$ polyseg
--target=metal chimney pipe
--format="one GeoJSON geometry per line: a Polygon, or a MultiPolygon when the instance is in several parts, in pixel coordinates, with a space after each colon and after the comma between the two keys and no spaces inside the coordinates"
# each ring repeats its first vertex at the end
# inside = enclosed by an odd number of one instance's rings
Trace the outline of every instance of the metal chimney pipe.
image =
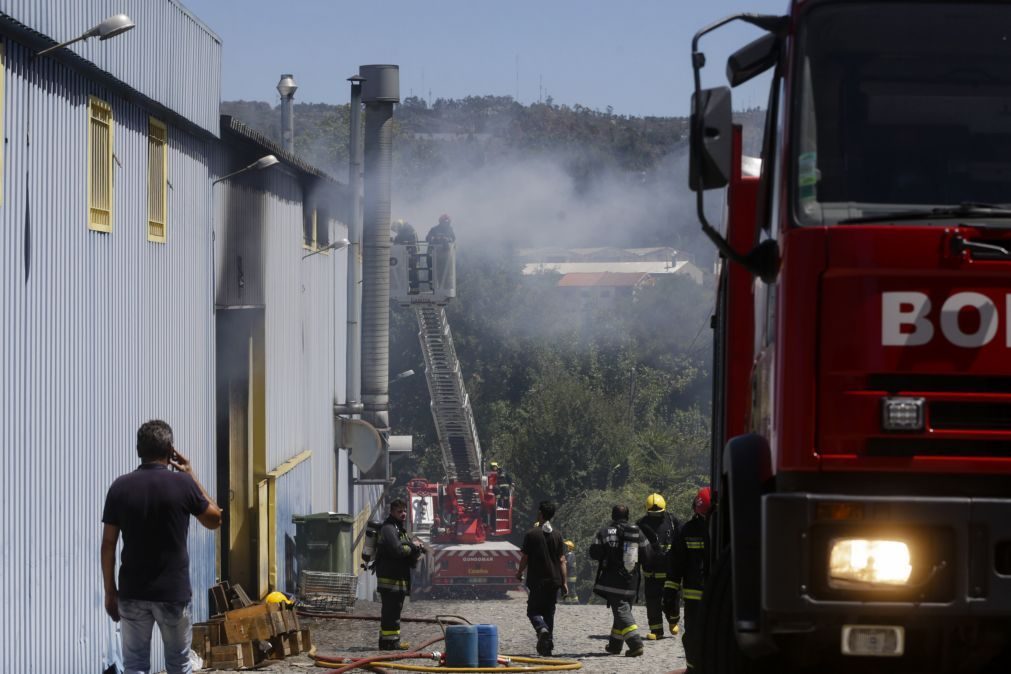
{"type": "Polygon", "coordinates": [[[281,97],[281,124],[282,146],[289,152],[294,152],[293,119],[293,96],[298,87],[292,74],[282,74],[276,87],[281,97]]]}
{"type": "Polygon", "coordinates": [[[369,65],[360,67],[359,74],[365,80],[362,89],[362,99],[366,107],[364,146],[364,248],[363,265],[364,281],[362,307],[363,385],[364,419],[381,431],[389,430],[388,403],[390,250],[390,230],[393,105],[399,101],[399,67],[395,65],[369,65]]]}
{"type": "Polygon", "coordinates": [[[349,246],[348,250],[347,293],[346,385],[345,403],[337,409],[338,413],[353,415],[362,413],[361,392],[361,334],[360,330],[362,289],[362,228],[363,154],[361,125],[362,87],[363,79],[357,75],[347,79],[351,82],[349,155],[349,171],[348,182],[351,194],[351,204],[348,231],[349,246]]]}

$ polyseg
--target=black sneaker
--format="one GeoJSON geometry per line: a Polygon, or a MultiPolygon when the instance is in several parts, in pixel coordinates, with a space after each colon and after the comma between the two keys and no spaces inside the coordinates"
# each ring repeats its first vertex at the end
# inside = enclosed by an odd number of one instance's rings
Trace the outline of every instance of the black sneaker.
{"type": "Polygon", "coordinates": [[[553,643],[550,632],[543,628],[538,634],[538,638],[536,648],[537,653],[542,656],[548,656],[552,655],[553,643]]]}

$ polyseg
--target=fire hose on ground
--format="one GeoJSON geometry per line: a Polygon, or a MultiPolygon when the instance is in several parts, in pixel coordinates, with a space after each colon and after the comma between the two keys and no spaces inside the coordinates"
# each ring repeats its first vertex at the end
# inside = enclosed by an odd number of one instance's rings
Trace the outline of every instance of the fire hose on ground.
{"type": "MultiPolygon", "coordinates": [[[[433,618],[402,618],[400,622],[413,622],[439,625],[444,634],[425,642],[412,651],[359,658],[336,655],[317,654],[313,655],[316,666],[336,670],[334,674],[341,674],[357,669],[366,669],[383,672],[389,669],[396,670],[428,672],[530,672],[579,670],[583,665],[576,660],[498,655],[499,667],[452,667],[436,665],[406,664],[398,661],[416,659],[442,661],[445,654],[438,651],[423,651],[428,647],[445,639],[445,624],[471,624],[464,617],[452,615],[438,615],[433,618]],[[526,666],[519,666],[512,663],[522,663],[526,666]]],[[[323,619],[337,619],[375,621],[381,620],[379,616],[352,615],[298,608],[299,615],[323,619]]]]}

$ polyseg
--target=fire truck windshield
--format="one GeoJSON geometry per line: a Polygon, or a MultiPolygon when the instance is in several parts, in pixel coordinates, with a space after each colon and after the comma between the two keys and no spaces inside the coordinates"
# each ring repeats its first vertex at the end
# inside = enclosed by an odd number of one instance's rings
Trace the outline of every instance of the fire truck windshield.
{"type": "Polygon", "coordinates": [[[791,177],[798,221],[805,225],[902,220],[949,220],[960,217],[1010,218],[1011,214],[1011,102],[1011,5],[990,3],[874,3],[815,4],[798,32],[793,109],[794,129],[791,177]]]}

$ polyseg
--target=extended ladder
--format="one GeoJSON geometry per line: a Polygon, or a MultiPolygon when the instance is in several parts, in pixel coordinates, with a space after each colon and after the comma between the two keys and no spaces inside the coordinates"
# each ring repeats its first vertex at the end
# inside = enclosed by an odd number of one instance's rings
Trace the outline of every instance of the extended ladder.
{"type": "Polygon", "coordinates": [[[442,452],[448,481],[480,482],[482,461],[481,450],[469,397],[466,391],[459,361],[455,349],[444,306],[430,303],[419,303],[413,305],[419,324],[419,338],[425,362],[427,379],[431,400],[431,408],[442,452]]]}

